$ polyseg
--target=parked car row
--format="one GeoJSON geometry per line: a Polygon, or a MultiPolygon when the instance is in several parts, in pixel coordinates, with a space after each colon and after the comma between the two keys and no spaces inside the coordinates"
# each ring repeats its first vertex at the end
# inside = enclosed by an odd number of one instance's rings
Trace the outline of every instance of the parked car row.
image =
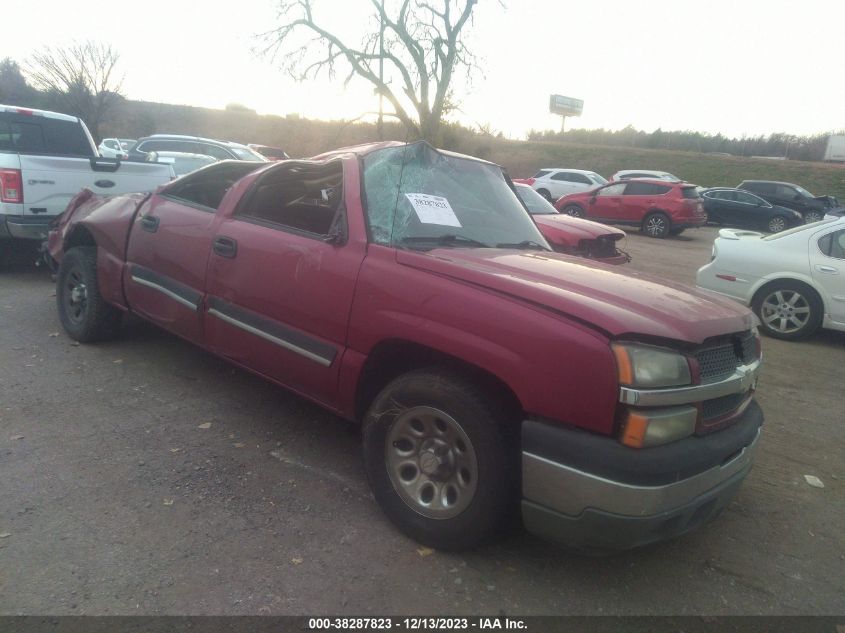
{"type": "Polygon", "coordinates": [[[543,168],[530,178],[513,180],[532,187],[537,193],[555,204],[555,208],[575,217],[587,217],[598,221],[620,223],[638,227],[653,238],[677,235],[687,228],[703,225],[698,212],[690,219],[688,210],[702,206],[707,221],[727,226],[758,229],[773,233],[785,230],[799,223],[811,223],[820,220],[826,213],[839,208],[838,199],[830,196],[814,196],[802,187],[791,183],[746,179],[735,188],[723,187],[703,188],[686,183],[669,172],[649,170],[622,170],[614,173],[609,182],[594,171],[573,169],[543,168]],[[701,198],[701,204],[678,205],[675,193],[680,190],[686,199],[701,198]]]}

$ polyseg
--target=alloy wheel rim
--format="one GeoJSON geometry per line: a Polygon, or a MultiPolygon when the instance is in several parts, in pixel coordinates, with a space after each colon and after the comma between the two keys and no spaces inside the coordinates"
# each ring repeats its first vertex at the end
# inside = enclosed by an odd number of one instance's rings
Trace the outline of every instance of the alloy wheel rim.
{"type": "Polygon", "coordinates": [[[88,307],[88,294],[87,287],[82,277],[81,271],[76,268],[71,269],[66,278],[65,285],[64,301],[68,317],[75,323],[81,323],[85,317],[88,307]]]}
{"type": "Polygon", "coordinates": [[[658,217],[652,217],[647,220],[646,228],[647,232],[651,235],[659,235],[663,234],[665,227],[665,222],[662,218],[658,217]]]}
{"type": "Polygon", "coordinates": [[[576,207],[569,207],[566,211],[569,216],[578,218],[581,217],[581,210],[576,207]]]}
{"type": "Polygon", "coordinates": [[[761,306],[761,320],[771,329],[782,334],[789,334],[797,332],[806,326],[809,320],[811,310],[807,299],[799,292],[792,290],[778,290],[768,295],[764,300],[761,306]]]}
{"type": "Polygon", "coordinates": [[[392,485],[404,503],[419,514],[432,519],[450,519],[464,511],[472,501],[476,492],[478,473],[477,459],[473,446],[464,430],[452,416],[436,408],[420,406],[408,409],[399,415],[388,432],[385,446],[387,471],[392,485]]]}
{"type": "Polygon", "coordinates": [[[785,223],[783,219],[784,218],[776,217],[770,221],[769,226],[769,230],[772,232],[778,232],[782,231],[785,227],[785,223]]]}
{"type": "Polygon", "coordinates": [[[809,212],[804,216],[806,225],[812,223],[819,221],[824,218],[821,213],[815,212],[809,212]]]}

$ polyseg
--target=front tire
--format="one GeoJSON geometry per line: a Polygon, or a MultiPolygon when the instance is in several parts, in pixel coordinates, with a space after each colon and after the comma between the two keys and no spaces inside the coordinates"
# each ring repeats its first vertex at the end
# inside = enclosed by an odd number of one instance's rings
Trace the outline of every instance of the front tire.
{"type": "Polygon", "coordinates": [[[519,492],[518,443],[513,439],[517,427],[500,404],[487,392],[453,371],[433,368],[409,372],[389,383],[376,398],[365,417],[363,429],[364,464],[373,493],[382,510],[403,532],[423,544],[442,550],[462,550],[475,547],[491,538],[509,524],[515,510],[519,492]]]}
{"type": "Polygon", "coordinates": [[[584,210],[580,206],[573,204],[565,206],[562,210],[562,213],[577,218],[584,218],[585,214],[584,210]]]}
{"type": "Polygon", "coordinates": [[[537,190],[537,193],[550,202],[554,202],[550,193],[547,189],[542,188],[537,190]]]}
{"type": "Polygon", "coordinates": [[[97,275],[97,248],[89,246],[71,248],[64,256],[58,270],[56,295],[60,320],[70,337],[81,342],[91,342],[109,339],[116,334],[120,324],[122,312],[104,300],[99,291],[97,275]]]}
{"type": "Polygon", "coordinates": [[[752,301],[752,308],[760,320],[762,331],[771,337],[791,341],[803,340],[813,334],[821,325],[823,318],[823,304],[821,299],[813,289],[803,283],[789,280],[783,280],[768,284],[759,290],[752,301]]]}
{"type": "Polygon", "coordinates": [[[767,225],[767,230],[771,233],[778,233],[786,229],[787,225],[786,219],[782,216],[773,216],[769,221],[767,225]]]}
{"type": "Polygon", "coordinates": [[[642,224],[642,231],[650,237],[663,239],[669,234],[671,227],[671,222],[668,216],[661,212],[651,212],[644,217],[642,224]]]}

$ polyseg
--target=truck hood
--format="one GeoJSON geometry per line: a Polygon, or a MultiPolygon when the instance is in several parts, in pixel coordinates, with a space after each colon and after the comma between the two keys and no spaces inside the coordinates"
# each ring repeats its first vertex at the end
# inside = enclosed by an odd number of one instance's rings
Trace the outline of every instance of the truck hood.
{"type": "Polygon", "coordinates": [[[397,250],[398,263],[492,290],[564,315],[601,330],[614,338],[626,335],[660,337],[698,345],[710,337],[751,329],[753,324],[751,312],[735,302],[701,290],[635,272],[621,271],[614,267],[554,253],[505,249],[451,249],[443,248],[425,252],[397,250]]]}
{"type": "Polygon", "coordinates": [[[555,233],[563,232],[572,244],[576,245],[582,240],[592,240],[602,236],[618,236],[614,239],[622,239],[625,235],[624,231],[591,221],[560,214],[550,214],[546,215],[536,215],[532,216],[538,226],[542,229],[549,229],[555,233]]]}

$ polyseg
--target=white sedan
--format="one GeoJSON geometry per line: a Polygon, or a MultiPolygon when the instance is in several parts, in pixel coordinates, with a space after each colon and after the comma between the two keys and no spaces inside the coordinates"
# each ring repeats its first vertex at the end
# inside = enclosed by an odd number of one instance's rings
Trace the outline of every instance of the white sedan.
{"type": "Polygon", "coordinates": [[[799,340],[809,336],[820,327],[845,331],[845,216],[798,227],[772,235],[736,229],[722,229],[714,243],[711,262],[698,270],[697,286],[734,298],[751,307],[760,320],[762,330],[770,336],[787,340],[799,340]]]}

